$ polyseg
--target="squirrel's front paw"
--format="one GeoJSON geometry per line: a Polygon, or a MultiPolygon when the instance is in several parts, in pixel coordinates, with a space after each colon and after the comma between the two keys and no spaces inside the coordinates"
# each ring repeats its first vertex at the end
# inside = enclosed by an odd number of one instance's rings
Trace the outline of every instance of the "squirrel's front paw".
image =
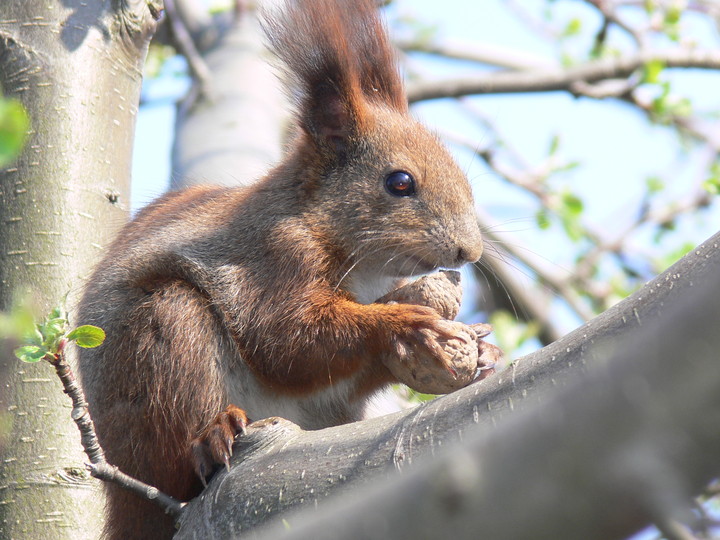
{"type": "Polygon", "coordinates": [[[195,471],[205,486],[207,477],[212,473],[216,465],[223,465],[229,470],[229,460],[232,455],[232,447],[235,437],[240,433],[245,433],[249,420],[244,410],[231,404],[212,421],[203,431],[200,435],[191,442],[191,448],[195,471]]]}
{"type": "Polygon", "coordinates": [[[393,352],[383,356],[383,362],[395,377],[415,390],[427,393],[448,393],[468,385],[475,379],[478,365],[478,354],[477,335],[470,326],[440,318],[433,310],[425,307],[407,305],[402,307],[406,310],[407,321],[404,329],[392,337],[393,352]]]}

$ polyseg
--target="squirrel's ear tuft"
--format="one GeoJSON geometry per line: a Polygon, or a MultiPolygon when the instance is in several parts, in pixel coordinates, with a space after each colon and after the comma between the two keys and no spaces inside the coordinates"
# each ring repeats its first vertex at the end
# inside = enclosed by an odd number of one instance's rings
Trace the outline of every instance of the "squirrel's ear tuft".
{"type": "Polygon", "coordinates": [[[284,64],[289,92],[296,101],[299,124],[320,148],[342,153],[353,136],[361,135],[368,121],[367,107],[368,103],[377,103],[403,112],[407,112],[407,104],[394,56],[374,0],[285,0],[278,9],[264,15],[263,25],[271,47],[284,64]]]}

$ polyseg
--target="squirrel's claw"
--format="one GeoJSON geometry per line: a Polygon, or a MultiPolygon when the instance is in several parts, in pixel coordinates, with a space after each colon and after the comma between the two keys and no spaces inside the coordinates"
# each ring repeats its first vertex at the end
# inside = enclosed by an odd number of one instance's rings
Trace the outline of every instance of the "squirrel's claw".
{"type": "Polygon", "coordinates": [[[207,479],[213,472],[216,465],[223,465],[228,471],[230,467],[230,458],[233,452],[232,448],[235,438],[239,434],[245,434],[249,419],[243,410],[234,405],[229,405],[223,412],[219,413],[216,417],[191,444],[191,448],[195,471],[203,484],[207,488],[207,479]]]}

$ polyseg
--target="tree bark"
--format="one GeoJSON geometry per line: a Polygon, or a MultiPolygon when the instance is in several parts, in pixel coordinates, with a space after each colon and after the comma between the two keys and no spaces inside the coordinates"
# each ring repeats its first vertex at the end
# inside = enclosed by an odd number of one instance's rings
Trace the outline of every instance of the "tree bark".
{"type": "MultiPolygon", "coordinates": [[[[15,299],[28,295],[41,313],[62,302],[68,294],[70,303],[82,288],[84,276],[127,215],[132,144],[140,88],[143,62],[161,5],[148,0],[102,1],[49,0],[0,3],[0,85],[6,97],[19,98],[31,117],[31,128],[24,151],[17,161],[0,171],[0,310],[8,310],[15,299]]],[[[0,432],[0,538],[97,538],[101,520],[101,501],[96,484],[81,467],[84,460],[76,429],[68,419],[70,406],[48,364],[23,364],[12,355],[10,344],[3,344],[0,360],[2,428],[0,432]]]]}
{"type": "Polygon", "coordinates": [[[517,361],[506,372],[407,412],[316,432],[304,432],[285,421],[265,421],[238,442],[230,473],[220,472],[208,489],[188,506],[177,538],[219,538],[249,532],[262,538],[278,538],[289,523],[289,538],[400,538],[431,537],[476,538],[479,531],[489,538],[624,538],[649,522],[688,509],[684,498],[696,493],[720,470],[720,431],[716,430],[720,408],[720,336],[715,329],[720,315],[720,236],[716,235],[637,293],[552,345],[517,361]],[[398,477],[394,472],[408,467],[409,474],[398,477]],[[289,513],[296,508],[306,509],[302,514],[289,513]],[[256,528],[271,523],[267,532],[256,528]]]}

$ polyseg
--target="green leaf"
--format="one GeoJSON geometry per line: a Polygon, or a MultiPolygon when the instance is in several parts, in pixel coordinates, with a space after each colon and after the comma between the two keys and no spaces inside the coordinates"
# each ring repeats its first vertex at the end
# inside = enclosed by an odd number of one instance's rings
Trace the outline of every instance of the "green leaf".
{"type": "Polygon", "coordinates": [[[401,390],[397,389],[402,393],[406,393],[409,401],[413,403],[420,403],[430,401],[436,398],[438,395],[424,393],[413,390],[407,387],[401,390]]]}
{"type": "Polygon", "coordinates": [[[666,8],[662,24],[662,29],[668,38],[674,41],[679,41],[681,36],[680,33],[680,23],[683,12],[683,7],[676,5],[671,5],[666,8]]]}
{"type": "Polygon", "coordinates": [[[14,160],[22,149],[30,126],[29,118],[26,111],[20,101],[12,99],[4,99],[0,97],[0,168],[4,167],[14,160]]]}
{"type": "Polygon", "coordinates": [[[66,321],[67,319],[67,315],[63,309],[62,307],[58,306],[53,309],[50,313],[48,317],[48,319],[62,319],[66,321]]]}
{"type": "Polygon", "coordinates": [[[704,189],[713,195],[720,195],[720,161],[715,161],[710,167],[709,174],[710,172],[710,177],[704,181],[702,185],[704,189]]]}
{"type": "Polygon", "coordinates": [[[582,23],[581,19],[577,18],[572,18],[567,24],[562,33],[562,37],[568,37],[573,36],[579,34],[582,28],[582,23]]]}
{"type": "Polygon", "coordinates": [[[43,335],[36,325],[33,325],[32,330],[29,330],[21,334],[21,341],[32,345],[39,346],[43,344],[44,339],[43,335]]]}
{"type": "Polygon", "coordinates": [[[567,191],[562,194],[562,200],[564,208],[571,216],[575,217],[579,216],[582,212],[584,207],[582,200],[577,196],[568,191],[567,191]]]}
{"type": "Polygon", "coordinates": [[[104,331],[98,327],[90,325],[84,325],[76,328],[67,335],[68,341],[75,341],[78,346],[85,348],[93,348],[97,347],[103,343],[106,336],[104,331]]]}
{"type": "Polygon", "coordinates": [[[692,115],[693,111],[692,102],[687,98],[682,98],[675,101],[672,105],[672,114],[679,117],[686,118],[692,115]]]}
{"type": "Polygon", "coordinates": [[[51,352],[55,353],[57,352],[60,339],[64,336],[67,328],[67,320],[60,308],[56,308],[51,313],[48,319],[43,324],[39,324],[38,328],[44,338],[42,344],[51,352]]]}
{"type": "Polygon", "coordinates": [[[665,63],[658,59],[654,59],[649,61],[643,66],[643,70],[642,83],[651,84],[660,83],[659,77],[665,67],[665,63]]]}
{"type": "Polygon", "coordinates": [[[649,194],[654,194],[658,193],[664,189],[665,185],[662,179],[656,176],[651,176],[646,179],[646,186],[649,194]]]}
{"type": "Polygon", "coordinates": [[[59,335],[64,333],[67,322],[64,318],[50,318],[43,324],[39,325],[41,331],[45,337],[45,339],[53,339],[59,335]]]}
{"type": "Polygon", "coordinates": [[[227,12],[233,9],[235,3],[228,1],[224,1],[216,0],[209,6],[208,13],[211,15],[216,15],[222,13],[227,12]]]}
{"type": "Polygon", "coordinates": [[[143,69],[145,78],[155,78],[161,75],[162,69],[166,65],[166,61],[176,55],[177,53],[173,47],[169,45],[161,45],[154,42],[151,42],[143,69]]]}
{"type": "Polygon", "coordinates": [[[24,362],[31,363],[37,362],[44,358],[49,352],[45,347],[33,345],[27,345],[16,348],[14,351],[16,357],[24,362]]]}
{"type": "Polygon", "coordinates": [[[558,134],[554,134],[551,140],[551,141],[548,154],[550,155],[548,156],[554,156],[557,152],[559,148],[560,144],[560,137],[558,134]]]}
{"type": "Polygon", "coordinates": [[[685,242],[682,245],[658,258],[655,262],[658,273],[663,272],[673,264],[692,251],[695,247],[695,243],[685,242]]]}
{"type": "Polygon", "coordinates": [[[562,52],[560,60],[562,67],[568,68],[573,66],[576,62],[573,56],[566,52],[562,52]]]}
{"type": "Polygon", "coordinates": [[[0,312],[0,340],[5,339],[17,340],[20,343],[41,346],[43,338],[36,325],[33,311],[27,301],[18,299],[11,304],[11,309],[9,313],[0,312]]]}
{"type": "Polygon", "coordinates": [[[518,321],[516,317],[504,310],[500,310],[493,313],[490,317],[489,323],[493,326],[493,333],[498,345],[504,352],[508,358],[512,357],[514,352],[530,340],[536,338],[539,333],[539,325],[537,322],[525,323],[518,321]]]}
{"type": "Polygon", "coordinates": [[[661,90],[659,95],[652,100],[651,105],[651,112],[656,119],[657,120],[662,121],[667,118],[669,105],[668,100],[670,92],[670,83],[666,81],[659,83],[661,90]]]}
{"type": "Polygon", "coordinates": [[[581,224],[580,219],[584,206],[582,200],[576,195],[567,190],[561,194],[561,204],[557,211],[559,217],[562,225],[566,233],[571,240],[575,242],[581,240],[584,234],[584,229],[581,224]]]}
{"type": "Polygon", "coordinates": [[[702,187],[712,195],[720,195],[720,179],[716,178],[711,178],[703,182],[702,187]]]}
{"type": "Polygon", "coordinates": [[[581,162],[577,161],[572,161],[558,166],[553,169],[553,172],[568,172],[577,168],[581,166],[581,162]]]}
{"type": "Polygon", "coordinates": [[[535,219],[538,227],[542,230],[546,230],[550,228],[551,224],[550,218],[547,211],[544,208],[536,213],[535,219]]]}
{"type": "Polygon", "coordinates": [[[570,240],[574,242],[579,242],[583,238],[584,234],[584,230],[581,225],[578,219],[567,214],[560,215],[562,225],[565,232],[570,240]]]}
{"type": "Polygon", "coordinates": [[[678,24],[682,15],[682,9],[677,5],[671,5],[667,10],[665,16],[665,24],[674,25],[678,24]]]}
{"type": "Polygon", "coordinates": [[[610,300],[619,301],[630,295],[633,291],[628,282],[627,276],[623,273],[612,276],[609,281],[610,288],[613,298],[610,300]]]}

